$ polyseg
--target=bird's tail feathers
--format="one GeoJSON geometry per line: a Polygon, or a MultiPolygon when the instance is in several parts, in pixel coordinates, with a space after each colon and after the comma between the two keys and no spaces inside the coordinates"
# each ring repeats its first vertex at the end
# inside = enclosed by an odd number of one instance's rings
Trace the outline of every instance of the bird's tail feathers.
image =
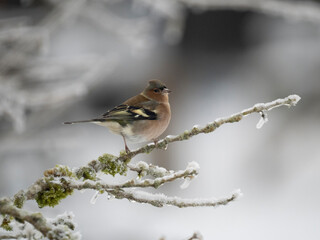
{"type": "Polygon", "coordinates": [[[101,122],[101,120],[97,119],[91,119],[89,120],[85,120],[73,121],[69,121],[62,123],[64,124],[68,124],[83,123],[91,123],[89,122],[93,123],[97,122],[101,122]]]}

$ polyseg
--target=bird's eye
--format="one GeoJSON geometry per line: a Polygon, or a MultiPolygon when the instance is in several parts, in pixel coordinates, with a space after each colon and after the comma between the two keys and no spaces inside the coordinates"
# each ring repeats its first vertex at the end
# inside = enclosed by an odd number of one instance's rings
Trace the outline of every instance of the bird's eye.
{"type": "Polygon", "coordinates": [[[155,93],[159,93],[161,91],[159,89],[155,89],[153,90],[155,93]]]}

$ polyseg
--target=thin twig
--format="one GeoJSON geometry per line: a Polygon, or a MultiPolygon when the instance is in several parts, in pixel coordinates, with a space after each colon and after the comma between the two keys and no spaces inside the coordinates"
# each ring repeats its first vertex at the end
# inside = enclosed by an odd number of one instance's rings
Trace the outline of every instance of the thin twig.
{"type": "MultiPolygon", "coordinates": [[[[63,192],[67,190],[71,192],[74,190],[91,189],[96,190],[99,194],[105,192],[118,199],[127,199],[134,202],[145,203],[158,207],[169,205],[181,208],[190,207],[214,207],[227,204],[237,199],[241,196],[240,190],[235,191],[230,197],[219,199],[185,199],[177,197],[170,197],[163,194],[156,194],[135,190],[137,187],[142,188],[151,187],[156,188],[167,182],[171,182],[178,179],[192,179],[198,174],[199,168],[197,162],[191,162],[185,170],[177,171],[169,171],[163,168],[142,162],[135,164],[127,164],[128,160],[137,155],[143,153],[148,153],[157,148],[161,149],[166,148],[169,143],[186,140],[201,133],[208,133],[212,132],[222,125],[228,123],[238,122],[244,117],[254,113],[263,113],[277,107],[285,105],[289,106],[293,106],[298,103],[300,97],[296,95],[291,95],[285,98],[266,103],[256,104],[252,107],[227,117],[217,119],[203,127],[194,126],[190,131],[186,131],[179,135],[175,136],[168,136],[160,141],[156,145],[153,143],[145,146],[128,154],[122,154],[118,157],[108,154],[103,155],[97,160],[92,161],[86,166],[72,170],[66,166],[56,166],[55,168],[45,171],[44,177],[39,179],[25,191],[21,191],[14,196],[13,201],[8,198],[0,199],[0,213],[10,215],[16,219],[28,222],[49,239],[61,239],[61,228],[57,227],[57,223],[49,222],[39,213],[31,213],[15,206],[22,207],[25,200],[36,199],[42,191],[49,191],[49,196],[51,196],[51,190],[55,191],[55,188],[52,189],[52,184],[63,192]],[[126,168],[136,172],[142,177],[147,175],[157,177],[154,179],[133,179],[120,184],[108,184],[95,177],[97,173],[102,171],[113,175],[121,172],[121,175],[126,168]],[[108,170],[108,165],[114,166],[108,170]],[[113,169],[121,169],[116,171],[113,169]]],[[[64,225],[69,226],[69,219],[64,225]]],[[[78,235],[74,235],[73,239],[77,239],[78,235]]],[[[74,233],[68,232],[71,237],[74,233]]],[[[69,229],[73,230],[73,226],[69,229]]]]}
{"type": "Polygon", "coordinates": [[[0,239],[24,239],[22,238],[26,239],[27,237],[27,235],[23,234],[18,234],[14,235],[12,234],[9,234],[5,235],[0,235],[0,239]]]}
{"type": "Polygon", "coordinates": [[[231,196],[227,198],[223,198],[218,200],[213,198],[209,199],[185,199],[177,197],[169,197],[162,194],[153,194],[145,192],[132,190],[130,189],[125,190],[121,189],[113,189],[108,191],[108,193],[112,194],[115,198],[120,199],[124,198],[134,202],[145,203],[152,205],[156,207],[162,207],[166,205],[170,206],[175,206],[180,208],[193,207],[216,207],[222,205],[226,205],[231,202],[241,197],[242,193],[238,190],[234,192],[231,196]]]}
{"type": "Polygon", "coordinates": [[[3,214],[7,214],[21,221],[25,221],[28,222],[33,225],[35,229],[36,229],[40,232],[45,236],[49,235],[48,234],[52,229],[47,222],[46,218],[43,217],[41,213],[34,213],[26,211],[27,210],[20,209],[13,205],[12,201],[11,201],[7,198],[4,198],[0,199],[0,213],[3,214]]]}
{"type": "Polygon", "coordinates": [[[130,152],[121,156],[119,156],[117,160],[125,161],[134,157],[139,154],[144,153],[149,153],[155,149],[166,149],[168,144],[174,142],[187,140],[192,137],[202,133],[210,133],[214,131],[222,125],[229,123],[239,122],[244,117],[253,113],[258,113],[282,106],[293,106],[297,104],[300,99],[299,95],[291,95],[285,98],[275,100],[271,102],[255,104],[253,107],[246,109],[240,112],[227,117],[220,118],[208,124],[203,127],[194,126],[191,130],[187,130],[180,134],[175,136],[170,135],[161,140],[157,144],[151,143],[146,145],[136,150],[130,152]]]}
{"type": "Polygon", "coordinates": [[[154,179],[144,179],[146,180],[133,179],[125,182],[121,184],[109,184],[102,181],[97,181],[87,180],[83,182],[78,181],[74,181],[71,179],[67,179],[65,183],[69,188],[80,190],[87,189],[91,189],[99,191],[102,190],[116,189],[129,188],[145,188],[150,187],[157,188],[165,183],[171,182],[178,179],[191,178],[195,177],[198,173],[197,169],[186,168],[188,169],[172,172],[168,175],[154,179]]]}

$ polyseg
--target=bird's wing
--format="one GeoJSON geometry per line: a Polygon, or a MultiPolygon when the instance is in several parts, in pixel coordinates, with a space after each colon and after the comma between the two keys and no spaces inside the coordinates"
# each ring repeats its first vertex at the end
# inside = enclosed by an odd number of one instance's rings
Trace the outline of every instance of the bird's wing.
{"type": "Polygon", "coordinates": [[[153,111],[143,107],[137,106],[132,106],[124,104],[122,104],[110,110],[102,115],[102,120],[108,121],[109,120],[119,121],[123,121],[127,122],[139,120],[156,120],[157,118],[157,114],[153,111]]]}

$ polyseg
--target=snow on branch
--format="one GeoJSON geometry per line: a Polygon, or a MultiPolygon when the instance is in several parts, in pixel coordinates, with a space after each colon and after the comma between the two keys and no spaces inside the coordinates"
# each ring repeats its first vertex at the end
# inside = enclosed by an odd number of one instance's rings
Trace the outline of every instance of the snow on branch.
{"type": "Polygon", "coordinates": [[[271,102],[265,103],[260,103],[256,104],[252,107],[244,110],[238,113],[232,115],[228,117],[219,118],[214,121],[209,123],[203,127],[200,127],[196,124],[191,130],[187,130],[180,134],[174,136],[170,135],[161,140],[156,143],[158,144],[151,143],[127,154],[120,155],[117,160],[125,161],[139,154],[144,153],[149,153],[155,149],[166,149],[169,143],[171,143],[179,141],[183,141],[187,140],[192,137],[202,133],[210,133],[214,131],[221,126],[227,123],[231,123],[238,122],[244,117],[253,113],[259,113],[262,117],[266,116],[266,112],[278,107],[283,106],[289,106],[287,107],[295,106],[299,102],[300,98],[298,95],[291,95],[282,99],[278,99],[271,102]]]}
{"type": "Polygon", "coordinates": [[[185,199],[177,197],[169,197],[163,194],[153,194],[141,191],[127,190],[117,189],[113,189],[111,192],[115,198],[120,199],[126,198],[130,201],[142,203],[147,203],[152,205],[156,207],[162,207],[166,205],[169,206],[175,206],[180,208],[193,207],[215,207],[221,205],[225,205],[232,201],[236,200],[237,198],[241,197],[242,194],[240,190],[234,191],[230,197],[218,199],[214,198],[206,199],[185,199]]]}
{"type": "Polygon", "coordinates": [[[35,239],[41,239],[41,234],[49,239],[68,239],[73,240],[80,239],[81,235],[77,232],[73,232],[75,225],[72,221],[74,215],[65,213],[61,215],[59,215],[54,219],[47,219],[40,213],[36,213],[24,210],[19,208],[8,198],[0,198],[0,213],[6,216],[2,221],[1,227],[10,232],[10,234],[1,234],[4,233],[0,231],[0,239],[10,239],[14,238],[18,239],[22,238],[35,239]],[[35,229],[31,229],[25,226],[27,223],[31,224],[35,229]],[[16,225],[20,225],[18,229],[16,225]]]}
{"type": "MultiPolygon", "coordinates": [[[[199,173],[200,166],[195,162],[190,162],[184,170],[175,171],[170,170],[141,161],[137,163],[130,163],[130,160],[138,154],[149,153],[155,149],[166,149],[168,144],[174,142],[187,140],[201,133],[209,133],[214,131],[223,124],[238,122],[247,116],[253,113],[257,113],[261,115],[262,121],[266,121],[266,112],[277,107],[284,106],[295,106],[301,98],[297,95],[291,95],[285,98],[266,103],[262,103],[256,104],[252,107],[227,117],[217,119],[203,127],[195,126],[190,130],[185,131],[179,135],[173,136],[168,136],[160,141],[156,144],[152,143],[129,153],[121,152],[119,157],[109,154],[105,154],[90,162],[84,166],[72,169],[67,166],[58,165],[54,168],[46,170],[43,177],[39,179],[26,190],[21,190],[13,197],[0,199],[0,212],[3,216],[1,227],[8,230],[12,228],[13,222],[17,224],[30,224],[35,228],[31,231],[32,237],[36,234],[41,234],[47,238],[56,240],[65,239],[80,239],[79,233],[73,231],[75,227],[72,221],[73,216],[69,214],[65,214],[52,220],[46,218],[40,213],[33,213],[22,209],[26,200],[35,200],[40,208],[47,206],[55,207],[60,201],[70,195],[76,190],[93,190],[96,192],[90,203],[94,203],[99,195],[106,194],[109,198],[126,199],[132,202],[142,203],[146,203],[156,207],[173,206],[181,208],[190,207],[215,207],[227,204],[237,199],[242,195],[240,190],[236,190],[227,197],[218,199],[214,198],[202,198],[186,199],[174,196],[167,196],[161,193],[150,193],[138,189],[154,188],[156,189],[165,184],[175,181],[180,180],[184,181],[180,188],[188,187],[190,181],[194,179],[199,173]],[[126,175],[128,170],[133,172],[138,175],[133,178],[117,184],[111,184],[98,177],[102,173],[113,176],[118,175],[126,175]]],[[[23,229],[14,233],[11,237],[27,236],[27,234],[23,229]]],[[[0,230],[0,240],[3,236],[0,230]]],[[[34,237],[30,239],[38,239],[34,237]]]]}

